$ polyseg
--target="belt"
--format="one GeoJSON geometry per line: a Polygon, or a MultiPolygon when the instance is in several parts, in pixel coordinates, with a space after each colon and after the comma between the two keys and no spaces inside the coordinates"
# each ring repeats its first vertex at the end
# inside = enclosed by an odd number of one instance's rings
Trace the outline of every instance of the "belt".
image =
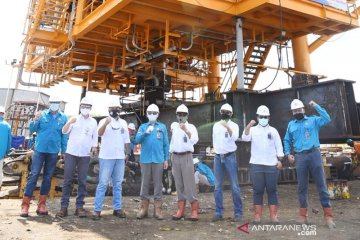
{"type": "Polygon", "coordinates": [[[235,153],[235,150],[234,152],[230,152],[225,154],[215,154],[221,157],[222,158],[227,157],[235,153]]]}
{"type": "Polygon", "coordinates": [[[173,154],[178,155],[184,155],[192,153],[191,151],[187,151],[185,152],[173,152],[173,154]]]}
{"type": "Polygon", "coordinates": [[[306,154],[311,153],[317,150],[319,150],[319,147],[316,147],[312,148],[308,150],[304,150],[300,152],[296,152],[296,154],[306,154]]]}

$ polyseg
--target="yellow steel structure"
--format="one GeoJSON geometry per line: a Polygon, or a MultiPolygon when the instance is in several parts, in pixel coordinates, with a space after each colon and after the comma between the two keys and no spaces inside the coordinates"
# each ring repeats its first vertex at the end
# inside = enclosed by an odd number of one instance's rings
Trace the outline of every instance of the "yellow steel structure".
{"type": "Polygon", "coordinates": [[[49,87],[61,81],[68,81],[73,84],[86,87],[90,91],[104,91],[109,88],[113,94],[123,94],[136,93],[139,76],[145,80],[155,80],[161,72],[171,78],[171,90],[175,91],[209,87],[209,91],[215,91],[221,84],[219,65],[226,64],[220,60],[219,56],[236,50],[236,40],[235,19],[239,17],[243,20],[242,32],[245,50],[244,69],[253,69],[254,73],[247,84],[252,90],[260,73],[264,68],[264,63],[271,47],[292,40],[296,71],[311,73],[309,54],[333,35],[358,27],[358,17],[359,9],[355,7],[353,1],[348,1],[348,11],[344,11],[309,0],[30,0],[23,66],[26,71],[41,73],[41,87],[49,87]],[[251,63],[248,56],[253,56],[260,46],[264,46],[259,63],[251,63]],[[306,37],[309,33],[319,35],[319,40],[308,45],[306,37]]]}

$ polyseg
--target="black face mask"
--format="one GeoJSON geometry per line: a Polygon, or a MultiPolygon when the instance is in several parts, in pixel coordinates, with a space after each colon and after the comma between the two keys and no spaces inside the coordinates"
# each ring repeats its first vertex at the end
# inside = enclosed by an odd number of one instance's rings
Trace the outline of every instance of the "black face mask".
{"type": "Polygon", "coordinates": [[[229,120],[231,116],[230,115],[225,113],[222,113],[220,114],[221,120],[229,120]]]}
{"type": "Polygon", "coordinates": [[[304,114],[302,113],[296,113],[294,116],[296,120],[300,121],[301,120],[304,118],[304,114]]]}
{"type": "Polygon", "coordinates": [[[113,118],[118,118],[120,114],[120,111],[118,110],[111,110],[110,112],[109,110],[109,115],[113,118]]]}

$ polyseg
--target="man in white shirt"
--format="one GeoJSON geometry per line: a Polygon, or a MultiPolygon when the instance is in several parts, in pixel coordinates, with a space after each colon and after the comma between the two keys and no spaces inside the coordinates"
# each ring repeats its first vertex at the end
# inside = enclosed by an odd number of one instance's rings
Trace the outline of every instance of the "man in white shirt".
{"type": "Polygon", "coordinates": [[[214,161],[215,188],[214,193],[216,207],[213,221],[218,221],[223,219],[224,210],[223,203],[223,183],[225,172],[227,172],[231,186],[234,209],[234,221],[238,222],[241,221],[243,214],[240,187],[238,181],[238,166],[236,156],[236,151],[237,147],[235,142],[239,136],[239,126],[230,119],[233,114],[233,108],[228,104],[223,104],[220,110],[221,120],[213,125],[213,145],[215,154],[214,161]]]}
{"type": "Polygon", "coordinates": [[[175,215],[172,216],[173,220],[179,220],[184,217],[184,213],[187,199],[191,204],[191,212],[190,221],[198,221],[198,214],[199,204],[197,198],[197,194],[194,173],[193,159],[192,154],[194,150],[194,146],[199,140],[196,127],[192,124],[188,123],[188,108],[182,103],[176,110],[176,115],[178,122],[173,122],[171,125],[171,133],[172,135],[170,143],[170,153],[172,153],[172,172],[174,177],[177,194],[178,204],[178,209],[175,215]]]}
{"type": "Polygon", "coordinates": [[[99,182],[96,191],[93,219],[98,221],[101,217],[101,212],[107,188],[110,178],[112,178],[113,200],[113,215],[120,218],[126,218],[126,214],[122,209],[122,184],[124,176],[125,164],[130,155],[130,141],[128,127],[126,121],[120,118],[121,106],[118,100],[116,100],[109,105],[109,116],[100,121],[98,127],[98,133],[101,138],[101,143],[99,155],[99,182]]]}
{"type": "Polygon", "coordinates": [[[263,105],[258,107],[256,114],[258,123],[255,127],[256,121],[252,119],[246,127],[242,135],[242,141],[251,141],[250,173],[253,185],[253,198],[255,215],[254,216],[253,222],[257,224],[261,221],[263,202],[263,197],[265,189],[268,195],[268,203],[271,221],[274,223],[279,223],[277,214],[278,210],[277,182],[278,178],[278,169],[281,169],[282,165],[280,160],[284,157],[283,149],[281,139],[277,130],[269,125],[270,114],[269,109],[263,105]]]}
{"type": "Polygon", "coordinates": [[[97,127],[97,123],[95,119],[89,116],[92,106],[92,102],[90,98],[86,97],[81,100],[80,107],[80,114],[77,116],[72,118],[66,123],[62,129],[62,134],[69,134],[69,139],[67,144],[67,148],[65,156],[64,177],[64,181],[62,189],[61,207],[60,211],[55,215],[58,217],[66,217],[68,213],[69,200],[72,188],[71,188],[75,171],[77,168],[78,176],[78,186],[75,215],[79,217],[86,217],[86,213],[83,207],[85,202],[84,201],[86,194],[86,178],[88,170],[90,158],[90,153],[94,154],[96,151],[98,138],[97,127]]]}

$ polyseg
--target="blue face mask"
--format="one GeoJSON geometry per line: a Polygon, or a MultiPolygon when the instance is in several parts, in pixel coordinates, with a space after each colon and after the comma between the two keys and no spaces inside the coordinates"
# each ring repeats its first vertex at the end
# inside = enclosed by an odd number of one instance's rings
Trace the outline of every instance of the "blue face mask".
{"type": "Polygon", "coordinates": [[[269,119],[267,118],[259,118],[258,121],[260,125],[264,127],[268,125],[269,119]]]}
{"type": "Polygon", "coordinates": [[[158,114],[155,115],[151,114],[147,114],[147,116],[150,122],[155,122],[157,120],[158,116],[158,114]]]}
{"type": "Polygon", "coordinates": [[[50,106],[50,110],[54,112],[59,110],[59,108],[60,104],[58,103],[51,103],[50,106]]]}

